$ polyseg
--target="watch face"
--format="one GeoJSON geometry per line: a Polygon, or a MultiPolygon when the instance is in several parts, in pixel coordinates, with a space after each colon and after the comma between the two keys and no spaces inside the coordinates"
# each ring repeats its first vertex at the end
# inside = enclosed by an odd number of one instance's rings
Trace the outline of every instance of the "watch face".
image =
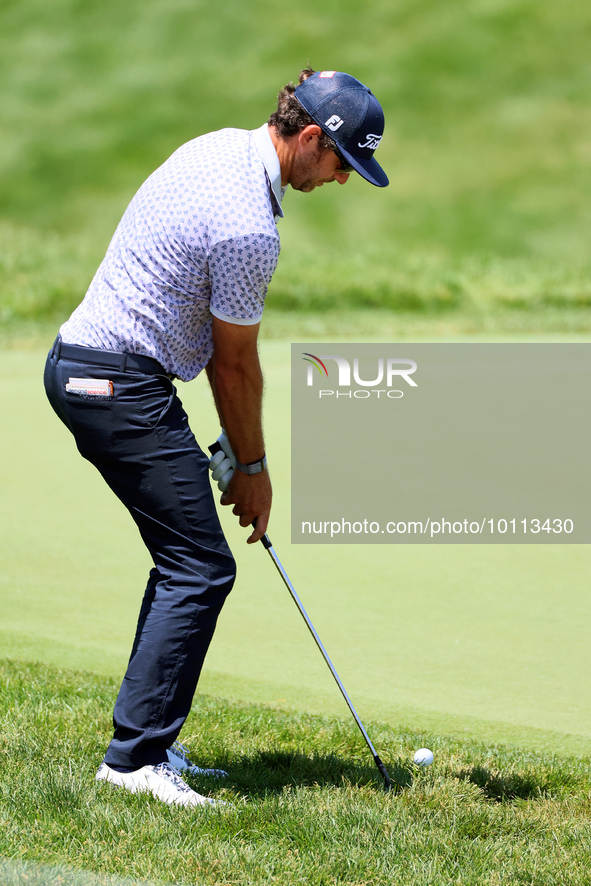
{"type": "Polygon", "coordinates": [[[247,464],[243,464],[237,461],[237,466],[240,471],[247,474],[247,475],[251,475],[262,472],[266,469],[267,465],[266,455],[264,455],[262,459],[253,463],[247,464]]]}

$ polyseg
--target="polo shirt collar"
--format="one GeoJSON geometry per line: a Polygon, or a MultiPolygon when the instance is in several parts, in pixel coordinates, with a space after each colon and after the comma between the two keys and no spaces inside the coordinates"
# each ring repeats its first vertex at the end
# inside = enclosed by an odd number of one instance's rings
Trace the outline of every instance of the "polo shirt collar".
{"type": "Polygon", "coordinates": [[[285,217],[281,205],[285,190],[281,186],[281,170],[279,160],[272,140],[269,131],[268,124],[265,124],[259,128],[252,131],[253,140],[258,152],[265,167],[272,191],[276,204],[276,216],[285,217]]]}

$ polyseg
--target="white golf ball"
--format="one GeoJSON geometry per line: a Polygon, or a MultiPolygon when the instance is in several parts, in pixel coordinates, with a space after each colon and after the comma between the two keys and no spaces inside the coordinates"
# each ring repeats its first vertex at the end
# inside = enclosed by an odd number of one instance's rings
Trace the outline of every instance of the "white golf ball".
{"type": "Polygon", "coordinates": [[[418,765],[424,767],[431,765],[434,759],[433,754],[431,750],[427,748],[421,748],[415,752],[414,757],[414,762],[418,765]]]}

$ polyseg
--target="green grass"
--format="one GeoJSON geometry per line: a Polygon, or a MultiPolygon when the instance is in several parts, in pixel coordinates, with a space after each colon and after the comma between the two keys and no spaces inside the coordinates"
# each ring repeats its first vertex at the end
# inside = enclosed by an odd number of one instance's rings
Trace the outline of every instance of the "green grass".
{"type": "MultiPolygon", "coordinates": [[[[41,352],[84,293],[126,204],[143,179],[183,141],[217,126],[258,126],[273,109],[276,91],[305,65],[348,70],[371,86],[386,110],[387,134],[378,154],[392,181],[382,192],[355,178],[309,196],[288,193],[281,229],[283,254],[270,290],[263,332],[266,338],[588,338],[591,329],[589,43],[591,12],[585,4],[557,4],[549,0],[440,0],[301,1],[296,8],[263,0],[207,5],[199,0],[85,0],[5,0],[0,6],[0,115],[0,345],[12,348],[3,370],[3,475],[5,547],[3,637],[15,653],[120,673],[128,649],[144,555],[124,519],[72,451],[40,393],[41,352]],[[102,554],[83,530],[92,524],[111,553],[107,575],[102,554]],[[105,624],[109,600],[118,607],[116,627],[105,624]]],[[[108,739],[115,684],[106,676],[6,661],[2,681],[0,854],[17,866],[0,869],[2,882],[68,882],[69,869],[101,874],[100,884],[131,877],[159,883],[222,884],[538,884],[590,884],[590,761],[523,748],[586,748],[585,686],[584,594],[577,589],[588,569],[583,549],[548,562],[543,552],[461,558],[465,552],[398,552],[395,569],[385,553],[373,561],[372,578],[386,590],[394,573],[398,588],[389,643],[385,701],[389,722],[366,723],[401,790],[386,798],[355,725],[332,718],[334,687],[324,691],[325,670],[302,654],[294,613],[260,566],[240,548],[241,589],[224,614],[203,684],[214,693],[251,699],[246,705],[201,696],[183,737],[204,762],[227,763],[232,775],[226,787],[193,784],[231,801],[231,807],[206,815],[173,810],[96,785],[92,778],[108,739]],[[462,575],[461,592],[444,615],[463,643],[451,651],[480,662],[480,672],[457,661],[457,682],[427,637],[439,627],[440,608],[419,623],[412,610],[417,591],[435,594],[442,580],[455,593],[462,575]],[[541,583],[556,602],[563,646],[577,663],[577,682],[557,676],[540,633],[541,583]],[[423,743],[437,751],[434,767],[418,774],[409,769],[410,751],[423,743]],[[515,748],[476,740],[487,734],[520,742],[515,748]],[[266,671],[263,645],[283,670],[266,671]],[[514,605],[530,613],[521,631],[514,605]],[[477,631],[466,621],[483,604],[477,631]],[[259,614],[264,603],[267,618],[263,644],[259,614]],[[499,662],[510,674],[494,686],[499,662]],[[509,597],[499,606],[500,585],[509,597]]],[[[363,570],[362,553],[324,551],[297,555],[295,577],[331,650],[343,642],[331,615],[363,570]]],[[[277,455],[273,476],[277,493],[272,536],[289,566],[287,374],[279,356],[268,373],[269,441],[277,455]]],[[[370,606],[346,685],[378,721],[379,699],[366,689],[378,648],[370,606]]],[[[202,421],[204,397],[198,385],[182,394],[202,421]]]]}
{"type": "Polygon", "coordinates": [[[563,7],[549,0],[391,2],[372,0],[362,8],[351,0],[323,4],[302,0],[297,10],[262,0],[247,4],[228,0],[214,7],[179,0],[130,0],[126,2],[10,0],[0,7],[0,74],[7,86],[0,99],[4,135],[0,147],[0,324],[5,336],[33,334],[40,324],[58,324],[81,299],[128,200],[146,176],[182,142],[213,127],[258,125],[272,111],[277,90],[306,64],[347,69],[369,83],[385,106],[388,129],[378,155],[391,177],[391,187],[379,191],[354,176],[344,189],[334,185],[310,196],[288,194],[280,229],[285,250],[270,292],[265,335],[281,335],[284,330],[317,330],[320,337],[382,330],[390,337],[462,335],[588,334],[591,327],[588,244],[591,233],[589,144],[591,138],[588,47],[591,13],[586,5],[563,7]]]}
{"type": "MultiPolygon", "coordinates": [[[[266,338],[309,338],[381,336],[386,339],[439,338],[486,334],[495,336],[588,335],[591,330],[591,278],[585,266],[562,265],[540,258],[501,259],[493,256],[451,258],[440,253],[407,253],[375,246],[352,255],[334,248],[327,257],[295,249],[284,254],[272,284],[261,335],[266,338]]],[[[29,337],[53,339],[60,323],[78,303],[100,259],[84,235],[47,232],[41,237],[36,230],[0,221],[0,341],[21,343],[29,337]]]]}
{"type": "Polygon", "coordinates": [[[110,735],[110,714],[116,691],[116,683],[89,673],[5,660],[0,667],[0,785],[0,854],[6,858],[164,883],[211,884],[405,884],[409,886],[520,883],[584,886],[591,882],[591,772],[589,759],[534,754],[508,746],[454,740],[373,723],[366,724],[395,782],[395,792],[386,795],[364,742],[352,722],[199,696],[182,737],[202,763],[224,765],[231,773],[224,783],[190,779],[194,788],[229,804],[211,811],[169,808],[148,797],[132,796],[92,780],[110,735]],[[417,771],[411,762],[413,749],[425,744],[433,748],[436,760],[430,769],[417,771]]]}
{"type": "MultiPolygon", "coordinates": [[[[586,545],[291,545],[290,500],[290,341],[263,342],[261,354],[266,376],[266,439],[273,466],[274,504],[269,532],[277,551],[361,716],[480,739],[508,740],[535,749],[585,754],[591,737],[591,714],[585,701],[590,678],[587,629],[591,608],[587,590],[591,551],[586,545]]],[[[0,657],[34,659],[120,678],[125,669],[150,560],[133,523],[94,469],[78,455],[73,440],[48,406],[41,383],[43,350],[0,352],[0,410],[3,420],[0,442],[0,485],[3,497],[0,527],[4,553],[0,582],[0,657]]],[[[238,564],[238,581],[223,610],[201,680],[201,691],[216,695],[340,716],[344,703],[264,548],[245,544],[245,534],[229,508],[220,508],[220,517],[238,564]]],[[[220,429],[205,378],[179,388],[193,428],[203,446],[215,439],[220,429]]]]}
{"type": "Polygon", "coordinates": [[[69,231],[94,225],[100,209],[119,215],[120,203],[183,139],[222,125],[254,126],[269,115],[277,90],[305,63],[346,68],[370,83],[387,110],[387,135],[380,154],[392,177],[392,189],[381,193],[358,182],[345,202],[337,187],[299,202],[297,213],[314,243],[320,231],[326,243],[357,240],[356,230],[383,240],[443,244],[453,252],[489,250],[511,256],[534,250],[555,250],[583,255],[590,217],[584,193],[590,179],[587,149],[589,130],[588,55],[587,44],[591,15],[583,5],[564,11],[548,0],[459,4],[453,0],[397,3],[373,0],[361,10],[352,0],[319,4],[304,0],[296,12],[264,0],[245,5],[227,0],[213,10],[200,3],[131,0],[127,3],[59,0],[49,7],[40,0],[2,4],[1,72],[11,88],[2,97],[4,127],[1,197],[6,217],[69,231]]]}

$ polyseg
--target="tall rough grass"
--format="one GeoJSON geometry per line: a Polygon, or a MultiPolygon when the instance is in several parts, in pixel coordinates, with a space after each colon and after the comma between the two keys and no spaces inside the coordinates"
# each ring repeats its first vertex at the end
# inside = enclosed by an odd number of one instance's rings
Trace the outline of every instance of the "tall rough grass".
{"type": "Polygon", "coordinates": [[[584,886],[591,883],[590,760],[539,755],[521,749],[409,732],[400,724],[366,724],[396,784],[393,793],[384,793],[379,775],[354,724],[339,719],[199,697],[182,736],[200,762],[222,764],[230,773],[224,785],[204,779],[191,781],[196,788],[228,803],[212,810],[172,808],[145,796],[129,795],[93,779],[110,733],[110,715],[116,684],[89,673],[62,670],[40,665],[3,661],[0,671],[0,839],[1,873],[27,875],[21,882],[33,882],[40,863],[42,874],[66,872],[74,884],[120,886],[116,878],[178,884],[323,884],[403,884],[407,886],[520,883],[584,886]],[[433,766],[425,771],[412,766],[412,750],[426,744],[436,752],[433,766]]]}
{"type": "Polygon", "coordinates": [[[589,332],[590,141],[591,123],[588,83],[588,35],[591,13],[585,4],[565,7],[548,0],[459,4],[453,0],[392,3],[374,0],[362,8],[351,0],[323,5],[303,0],[296,11],[262,0],[247,5],[231,0],[214,8],[181,0],[131,0],[127,3],[26,0],[4,3],[0,11],[0,74],[6,86],[0,99],[4,133],[0,144],[0,323],[5,330],[64,318],[81,298],[128,201],[143,179],[182,142],[218,126],[257,127],[274,108],[276,91],[305,65],[346,69],[371,85],[386,110],[387,128],[378,156],[392,179],[389,189],[375,189],[354,176],[344,189],[334,184],[312,195],[288,194],[281,229],[285,249],[269,303],[275,316],[268,332],[292,328],[296,316],[304,328],[345,329],[342,312],[356,311],[360,327],[397,332],[589,332]]]}

